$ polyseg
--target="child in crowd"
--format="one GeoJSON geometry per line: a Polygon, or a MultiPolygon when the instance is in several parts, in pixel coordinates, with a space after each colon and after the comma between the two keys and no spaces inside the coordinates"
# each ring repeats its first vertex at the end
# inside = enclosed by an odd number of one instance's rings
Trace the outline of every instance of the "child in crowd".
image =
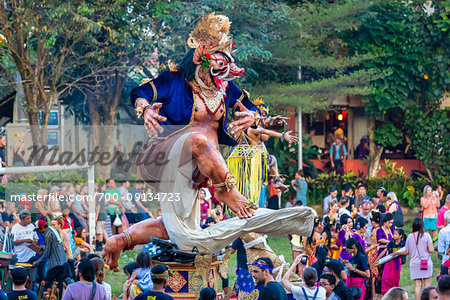
{"type": "MultiPolygon", "coordinates": [[[[399,286],[399,283],[401,271],[401,265],[406,262],[406,256],[398,256],[395,252],[399,250],[405,246],[407,237],[403,229],[397,228],[394,233],[393,240],[390,241],[386,247],[385,251],[390,252],[388,253],[393,254],[394,258],[386,263],[384,267],[381,282],[381,291],[382,295],[386,294],[390,288],[399,286]]],[[[382,252],[382,256],[384,256],[382,252]]]]}
{"type": "Polygon", "coordinates": [[[132,284],[132,280],[131,279],[134,272],[136,270],[139,268],[137,263],[135,262],[129,262],[123,269],[123,270],[126,275],[126,279],[127,279],[123,285],[123,293],[118,297],[124,300],[130,300],[135,298],[138,294],[142,292],[139,287],[135,284],[132,284]]]}

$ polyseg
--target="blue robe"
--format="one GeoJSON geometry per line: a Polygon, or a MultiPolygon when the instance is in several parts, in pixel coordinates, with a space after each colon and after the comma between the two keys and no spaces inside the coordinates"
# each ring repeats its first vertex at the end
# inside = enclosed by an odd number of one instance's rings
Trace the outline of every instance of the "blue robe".
{"type": "MultiPolygon", "coordinates": [[[[181,73],[166,71],[150,82],[133,89],[131,93],[131,101],[133,106],[138,98],[145,98],[149,103],[158,102],[162,103],[160,114],[168,119],[163,122],[159,122],[164,129],[163,133],[160,133],[159,138],[164,139],[174,134],[191,125],[193,118],[193,113],[195,108],[193,94],[191,88],[182,77],[181,73]]],[[[224,100],[225,109],[225,113],[220,122],[223,124],[218,128],[217,132],[219,144],[230,145],[232,146],[238,144],[232,136],[227,130],[227,117],[229,108],[233,108],[238,100],[251,111],[257,111],[257,108],[253,105],[244,92],[239,89],[232,81],[229,81],[226,92],[226,96],[224,100]]]]}

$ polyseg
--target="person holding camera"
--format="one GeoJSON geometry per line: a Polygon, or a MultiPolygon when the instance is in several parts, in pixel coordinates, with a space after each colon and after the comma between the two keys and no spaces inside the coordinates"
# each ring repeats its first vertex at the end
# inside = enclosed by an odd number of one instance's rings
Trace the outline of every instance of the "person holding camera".
{"type": "Polygon", "coordinates": [[[299,300],[307,300],[311,299],[318,300],[326,300],[326,290],[322,287],[316,287],[318,277],[316,269],[310,267],[306,267],[303,272],[303,280],[305,284],[305,287],[294,286],[289,282],[289,278],[292,273],[295,269],[297,265],[301,262],[301,257],[297,256],[292,265],[283,277],[281,282],[283,286],[287,291],[292,292],[294,299],[299,300]]]}

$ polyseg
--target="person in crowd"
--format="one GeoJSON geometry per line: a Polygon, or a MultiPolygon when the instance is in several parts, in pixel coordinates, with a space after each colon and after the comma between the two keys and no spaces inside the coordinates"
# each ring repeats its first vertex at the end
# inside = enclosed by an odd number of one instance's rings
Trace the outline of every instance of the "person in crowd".
{"type": "Polygon", "coordinates": [[[366,233],[368,230],[368,223],[366,219],[362,217],[358,217],[356,220],[354,227],[354,233],[352,237],[356,239],[362,246],[365,251],[366,255],[367,254],[377,247],[379,246],[377,245],[373,245],[367,246],[366,240],[365,239],[366,233]]]}
{"type": "Polygon", "coordinates": [[[376,204],[375,207],[376,207],[380,204],[382,204],[384,200],[387,195],[387,192],[384,187],[380,186],[378,186],[376,190],[376,195],[373,199],[376,204]]]}
{"type": "Polygon", "coordinates": [[[351,216],[351,213],[349,209],[350,205],[350,202],[347,197],[344,196],[340,198],[339,205],[340,207],[338,213],[338,218],[345,214],[349,216],[351,216]]]}
{"type": "Polygon", "coordinates": [[[84,212],[82,205],[82,200],[79,193],[81,186],[78,182],[71,184],[70,183],[66,184],[67,193],[69,197],[67,203],[71,210],[70,217],[74,220],[75,228],[80,227],[87,228],[86,217],[88,216],[84,212]]]}
{"type": "Polygon", "coordinates": [[[436,286],[431,286],[424,289],[421,294],[420,300],[438,300],[438,296],[436,286]]]}
{"type": "Polygon", "coordinates": [[[445,227],[446,227],[446,222],[444,216],[445,212],[449,210],[450,210],[450,194],[448,194],[445,199],[445,203],[444,204],[440,209],[438,213],[436,224],[437,229],[441,230],[442,229],[445,227]]]}
{"type": "Polygon", "coordinates": [[[46,218],[48,223],[49,222],[51,214],[51,212],[46,203],[46,201],[48,198],[48,191],[45,189],[39,189],[37,192],[36,202],[35,200],[33,204],[32,205],[32,220],[33,218],[33,212],[35,215],[34,217],[35,221],[42,218],[46,218]]]}
{"type": "Polygon", "coordinates": [[[0,168],[2,168],[6,167],[6,157],[4,147],[5,149],[6,143],[6,136],[2,134],[0,134],[0,168]]]}
{"type": "Polygon", "coordinates": [[[283,286],[288,292],[292,292],[292,294],[295,300],[306,300],[311,299],[322,300],[326,300],[326,290],[322,287],[317,285],[318,278],[316,269],[309,267],[305,268],[303,272],[303,281],[305,285],[304,287],[294,286],[289,282],[289,278],[301,260],[301,257],[297,257],[294,261],[292,265],[283,277],[281,282],[283,286]]]}
{"type": "Polygon", "coordinates": [[[386,200],[387,198],[386,204],[387,212],[391,213],[393,216],[394,223],[392,224],[396,227],[403,227],[404,223],[403,211],[395,193],[390,191],[387,195],[386,200]]]}
{"type": "Polygon", "coordinates": [[[129,191],[130,185],[130,181],[125,179],[126,180],[122,180],[121,185],[119,188],[119,190],[123,207],[122,210],[122,216],[124,215],[126,216],[126,220],[128,223],[126,227],[128,227],[135,223],[136,223],[135,216],[137,212],[137,211],[131,198],[130,192],[129,191]]]}
{"type": "Polygon", "coordinates": [[[106,221],[108,217],[107,215],[105,199],[104,194],[106,190],[106,183],[100,182],[97,187],[96,208],[95,212],[96,228],[96,251],[101,251],[103,244],[108,238],[108,234],[106,230],[106,221]]]}
{"type": "Polygon", "coordinates": [[[363,201],[362,203],[360,213],[359,211],[358,216],[362,217],[367,220],[368,224],[368,226],[364,237],[366,241],[369,241],[370,239],[370,234],[372,230],[371,216],[372,208],[371,203],[368,201],[363,201]]]}
{"type": "Polygon", "coordinates": [[[199,293],[199,300],[216,300],[216,292],[213,288],[209,287],[205,287],[201,289],[199,293]]]}
{"type": "Polygon", "coordinates": [[[349,271],[347,282],[348,287],[361,287],[361,296],[358,300],[363,300],[365,296],[366,287],[365,286],[365,280],[370,277],[370,268],[367,257],[363,248],[361,244],[354,238],[349,238],[346,242],[345,246],[348,253],[352,255],[352,259],[346,265],[346,267],[349,271]]]}
{"type": "Polygon", "coordinates": [[[364,184],[360,184],[358,187],[358,195],[363,195],[364,199],[364,200],[369,201],[370,201],[370,197],[367,194],[366,186],[364,184]]]}
{"type": "Polygon", "coordinates": [[[379,255],[378,260],[386,255],[386,252],[384,255],[380,255],[386,247],[388,243],[392,240],[394,235],[393,220],[393,215],[390,213],[386,213],[383,217],[381,221],[381,226],[377,231],[377,243],[379,244],[378,255],[379,255]]]}
{"type": "Polygon", "coordinates": [[[349,211],[352,211],[354,208],[355,202],[355,198],[352,187],[350,184],[345,184],[344,187],[344,192],[343,196],[347,199],[349,203],[348,208],[349,211]]]}
{"type": "MultiPolygon", "coordinates": [[[[46,259],[36,264],[36,265],[34,277],[35,279],[32,283],[33,290],[38,293],[39,285],[40,283],[45,280],[47,274],[48,259],[46,259]]],[[[37,260],[44,255],[43,251],[44,253],[45,240],[44,236],[39,229],[39,221],[36,222],[36,227],[35,231],[38,237],[38,240],[37,245],[42,252],[36,252],[34,259],[37,260]]],[[[43,221],[46,219],[42,219],[43,221]]]]}
{"type": "Polygon", "coordinates": [[[68,259],[72,259],[72,253],[68,234],[64,231],[63,232],[62,227],[64,224],[62,217],[57,217],[59,218],[53,218],[51,221],[51,227],[57,230],[60,235],[62,239],[64,250],[68,259]]]}
{"type": "MultiPolygon", "coordinates": [[[[438,238],[438,254],[442,255],[442,264],[450,258],[447,253],[448,253],[448,249],[450,248],[450,211],[446,211],[444,215],[445,224],[446,226],[442,229],[440,230],[438,238]]],[[[448,195],[447,198],[450,198],[448,195]]]]}
{"type": "Polygon", "coordinates": [[[440,202],[440,206],[443,206],[444,204],[442,200],[443,198],[444,193],[443,192],[442,185],[439,184],[437,185],[436,186],[435,192],[437,193],[437,197],[440,202]]]}
{"type": "Polygon", "coordinates": [[[296,193],[296,202],[301,201],[302,204],[306,206],[307,204],[307,191],[308,187],[307,183],[305,179],[304,173],[302,169],[301,169],[297,171],[295,175],[295,179],[291,181],[291,185],[295,191],[296,193]]]}
{"type": "Polygon", "coordinates": [[[350,238],[353,236],[353,219],[347,215],[343,215],[340,220],[341,226],[342,224],[342,229],[339,231],[337,245],[341,247],[340,256],[341,261],[347,262],[351,260],[351,256],[347,251],[345,247],[345,242],[350,238]]]}
{"type": "Polygon", "coordinates": [[[324,244],[327,246],[331,253],[331,257],[335,259],[339,259],[340,253],[340,248],[337,244],[338,233],[337,232],[337,222],[338,220],[336,219],[332,221],[329,217],[325,217],[323,221],[323,229],[321,234],[321,238],[324,244]]]}
{"type": "Polygon", "coordinates": [[[121,213],[122,215],[121,209],[123,208],[120,193],[116,186],[114,179],[110,178],[106,180],[107,187],[105,191],[105,201],[107,206],[107,210],[111,221],[111,225],[113,233],[117,234],[122,233],[123,227],[122,229],[121,213]],[[115,223],[116,225],[113,224],[117,217],[120,221],[115,223]]]}
{"type": "Polygon", "coordinates": [[[51,227],[48,227],[48,224],[45,220],[41,219],[38,222],[38,231],[44,235],[44,239],[45,246],[43,255],[38,260],[33,263],[33,267],[39,264],[39,263],[48,259],[48,268],[47,275],[45,279],[45,283],[44,290],[51,288],[54,281],[58,282],[57,286],[59,290],[59,298],[61,298],[63,290],[64,270],[63,265],[67,262],[67,257],[64,248],[62,239],[57,230],[51,227]]]}
{"type": "Polygon", "coordinates": [[[323,211],[326,212],[328,211],[329,203],[334,200],[335,201],[337,201],[337,189],[335,187],[331,187],[330,190],[330,194],[324,198],[323,203],[323,211]]]}
{"type": "Polygon", "coordinates": [[[131,190],[131,195],[134,203],[133,203],[137,211],[137,216],[135,217],[135,221],[137,222],[145,220],[151,218],[153,218],[149,209],[144,204],[144,200],[147,200],[147,196],[143,195],[145,184],[146,183],[142,180],[137,180],[134,186],[131,190]]]}
{"type": "Polygon", "coordinates": [[[261,284],[265,287],[261,290],[259,298],[261,300],[287,300],[287,295],[283,287],[279,283],[274,280],[273,274],[273,270],[274,266],[272,260],[267,257],[258,257],[252,264],[252,275],[254,279],[256,285],[261,284]]]}
{"type": "MultiPolygon", "coordinates": [[[[376,211],[371,211],[371,218],[372,230],[370,234],[370,239],[367,243],[368,246],[374,246],[373,250],[368,252],[367,254],[371,271],[371,277],[370,281],[372,294],[372,298],[375,299],[376,282],[379,277],[379,272],[378,274],[379,269],[376,263],[378,256],[378,248],[379,244],[377,242],[377,232],[380,227],[380,225],[382,214],[376,211]]],[[[377,287],[379,291],[378,294],[381,295],[381,286],[378,281],[377,287]]]]}
{"type": "Polygon", "coordinates": [[[388,244],[385,249],[386,252],[393,255],[395,258],[385,263],[383,270],[381,282],[381,294],[383,295],[387,293],[390,289],[395,287],[399,287],[400,278],[401,272],[401,267],[404,262],[406,262],[406,257],[402,256],[397,256],[396,252],[406,246],[406,239],[407,237],[403,229],[397,228],[396,227],[393,238],[388,244]]]}
{"type": "Polygon", "coordinates": [[[341,272],[341,268],[339,264],[337,262],[333,261],[327,261],[323,270],[323,274],[328,274],[332,275],[335,279],[336,282],[333,291],[341,300],[353,300],[353,297],[352,292],[348,286],[347,287],[343,281],[342,281],[340,276],[341,272]]]}
{"type": "Polygon", "coordinates": [[[336,282],[335,277],[329,274],[322,274],[319,278],[319,286],[320,286],[325,289],[326,293],[326,300],[340,300],[340,299],[333,291],[335,287],[336,282]]]}
{"type": "MultiPolygon", "coordinates": [[[[12,228],[11,232],[14,236],[14,250],[17,256],[17,263],[32,263],[35,252],[28,247],[31,243],[37,244],[38,238],[36,232],[34,231],[35,227],[31,222],[31,214],[29,210],[25,209],[19,212],[20,222],[15,224],[12,228]]],[[[34,268],[29,269],[29,277],[28,288],[31,288],[31,284],[34,279],[34,268]]]]}
{"type": "Polygon", "coordinates": [[[342,175],[344,173],[344,169],[345,161],[347,157],[347,151],[345,145],[341,143],[341,137],[337,136],[336,135],[335,140],[330,149],[330,160],[332,169],[337,173],[342,175]]]}
{"type": "Polygon", "coordinates": [[[76,246],[82,251],[90,252],[90,245],[86,242],[87,236],[87,232],[86,228],[79,227],[74,231],[76,231],[76,235],[74,238],[76,246]]]}
{"type": "Polygon", "coordinates": [[[26,288],[26,284],[29,280],[28,274],[26,269],[22,267],[15,267],[11,272],[12,281],[14,285],[13,290],[7,293],[8,300],[25,300],[23,299],[32,300],[37,300],[37,294],[33,291],[26,288]]]}
{"type": "Polygon", "coordinates": [[[426,232],[432,231],[433,237],[437,236],[438,232],[438,228],[436,227],[437,219],[437,210],[440,206],[439,202],[432,194],[432,189],[430,185],[426,185],[423,190],[423,195],[420,200],[421,210],[422,208],[423,213],[424,227],[426,232]]]}
{"type": "Polygon", "coordinates": [[[12,202],[6,202],[5,207],[5,211],[1,213],[2,221],[3,219],[2,225],[5,229],[8,228],[11,230],[14,225],[18,222],[17,218],[15,217],[16,215],[17,210],[14,202],[10,201],[12,202]]]}
{"type": "MultiPolygon", "coordinates": [[[[63,225],[61,229],[63,231],[68,234],[71,251],[73,253],[77,247],[76,246],[75,241],[73,235],[73,228],[74,223],[72,219],[70,218],[69,213],[69,209],[66,204],[67,203],[63,203],[61,204],[62,212],[63,214],[61,218],[63,221],[63,225]]],[[[75,258],[75,257],[76,256],[72,257],[75,258]]]]}
{"type": "Polygon", "coordinates": [[[429,234],[424,231],[424,224],[421,218],[414,218],[412,225],[412,233],[408,235],[405,247],[407,251],[401,252],[397,252],[397,255],[410,255],[410,276],[414,283],[415,299],[419,300],[422,289],[431,286],[431,279],[433,268],[433,263],[431,259],[431,255],[434,251],[433,243],[429,234]]]}
{"type": "Polygon", "coordinates": [[[340,209],[338,202],[335,200],[333,200],[329,202],[328,209],[325,213],[324,218],[330,218],[331,222],[333,222],[336,220],[338,220],[338,215],[339,207],[340,209]]]}
{"type": "Polygon", "coordinates": [[[251,293],[255,288],[253,278],[248,269],[247,260],[247,254],[242,240],[240,237],[233,241],[230,249],[232,254],[236,253],[236,259],[237,263],[236,274],[237,277],[235,287],[239,297],[239,294],[243,294],[243,295],[251,293]]]}
{"type": "Polygon", "coordinates": [[[62,299],[65,300],[77,300],[82,299],[103,300],[107,300],[107,294],[105,289],[102,284],[98,284],[95,280],[96,276],[95,269],[93,262],[87,259],[81,259],[79,263],[77,264],[75,274],[76,272],[76,282],[68,285],[66,290],[62,299]]]}
{"type": "Polygon", "coordinates": [[[450,300],[450,275],[444,275],[438,282],[437,291],[439,300],[450,300]]]}
{"type": "Polygon", "coordinates": [[[360,140],[360,142],[358,146],[356,147],[355,151],[355,155],[356,159],[358,159],[362,160],[366,158],[367,155],[368,157],[369,151],[369,139],[367,135],[363,135],[360,140]]]}
{"type": "Polygon", "coordinates": [[[210,205],[209,201],[206,200],[206,192],[204,188],[202,188],[199,192],[198,196],[200,201],[200,211],[201,225],[205,224],[205,220],[210,216],[211,205],[210,205]]]}
{"type": "Polygon", "coordinates": [[[382,298],[382,300],[407,300],[409,299],[407,291],[403,288],[397,287],[392,287],[382,298]]]}
{"type": "Polygon", "coordinates": [[[321,231],[322,219],[320,216],[317,216],[314,221],[314,225],[313,230],[311,234],[306,240],[306,242],[304,242],[305,247],[305,251],[308,256],[308,265],[310,265],[316,261],[315,254],[316,248],[319,244],[323,244],[322,236],[320,232],[321,231]]]}
{"type": "Polygon", "coordinates": [[[140,293],[142,293],[142,289],[138,288],[136,284],[132,285],[132,281],[131,279],[135,270],[137,270],[139,267],[136,262],[130,262],[124,266],[123,270],[126,276],[126,280],[124,284],[123,285],[123,292],[119,297],[120,299],[125,300],[133,299],[140,293]]]}
{"type": "Polygon", "coordinates": [[[141,252],[136,256],[136,261],[139,268],[133,273],[130,279],[131,285],[136,284],[139,289],[137,289],[137,293],[141,293],[147,291],[152,291],[153,283],[150,275],[151,271],[151,266],[152,260],[151,255],[147,252],[141,252]]]}
{"type": "Polygon", "coordinates": [[[105,282],[105,269],[104,265],[105,265],[104,261],[100,258],[95,257],[93,258],[87,258],[89,259],[93,262],[95,269],[95,279],[97,283],[102,285],[105,289],[107,297],[108,300],[112,300],[111,299],[112,294],[111,285],[105,282]]]}
{"type": "Polygon", "coordinates": [[[324,245],[319,245],[316,249],[316,255],[317,261],[310,266],[316,270],[319,278],[321,276],[325,267],[326,262],[331,261],[336,262],[339,266],[341,269],[340,273],[340,277],[344,282],[347,278],[347,274],[343,265],[338,259],[334,259],[330,257],[328,257],[329,251],[328,253],[328,248],[324,245]]]}
{"type": "Polygon", "coordinates": [[[164,290],[168,284],[169,278],[171,273],[168,267],[161,264],[159,264],[152,267],[151,272],[151,279],[154,283],[151,291],[147,291],[138,295],[134,300],[146,300],[150,299],[159,300],[174,300],[173,297],[164,293],[164,290]]]}
{"type": "Polygon", "coordinates": [[[59,199],[60,191],[60,187],[59,187],[55,185],[51,187],[49,194],[48,206],[51,214],[52,216],[57,217],[62,216],[61,204],[59,199]]]}
{"type": "MultiPolygon", "coordinates": [[[[389,213],[385,213],[382,217],[380,224],[380,228],[377,229],[376,236],[376,241],[378,245],[377,256],[377,260],[378,260],[386,256],[387,251],[384,251],[389,242],[393,239],[394,234],[393,221],[393,215],[389,213]]],[[[382,265],[378,265],[378,275],[375,280],[375,293],[378,295],[377,298],[380,299],[382,294],[381,287],[381,283],[384,265],[385,264],[380,264],[382,265]]]]}
{"type": "Polygon", "coordinates": [[[286,208],[294,207],[297,200],[296,199],[296,194],[291,194],[289,199],[290,200],[286,202],[285,207],[286,208]]]}

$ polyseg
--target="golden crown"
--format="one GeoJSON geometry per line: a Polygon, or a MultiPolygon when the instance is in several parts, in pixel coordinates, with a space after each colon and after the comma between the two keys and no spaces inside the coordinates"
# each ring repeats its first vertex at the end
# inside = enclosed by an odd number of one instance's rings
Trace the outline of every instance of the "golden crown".
{"type": "Polygon", "coordinates": [[[231,24],[227,16],[222,15],[217,15],[216,16],[214,12],[206,16],[201,16],[200,20],[195,29],[191,32],[189,37],[187,41],[187,45],[191,48],[196,49],[201,42],[205,51],[211,54],[216,51],[224,51],[231,52],[233,44],[231,39],[228,35],[231,24]]]}
{"type": "Polygon", "coordinates": [[[266,105],[262,99],[258,98],[257,98],[252,101],[253,105],[255,105],[261,112],[265,111],[267,115],[269,113],[269,109],[267,105],[266,105]]]}

